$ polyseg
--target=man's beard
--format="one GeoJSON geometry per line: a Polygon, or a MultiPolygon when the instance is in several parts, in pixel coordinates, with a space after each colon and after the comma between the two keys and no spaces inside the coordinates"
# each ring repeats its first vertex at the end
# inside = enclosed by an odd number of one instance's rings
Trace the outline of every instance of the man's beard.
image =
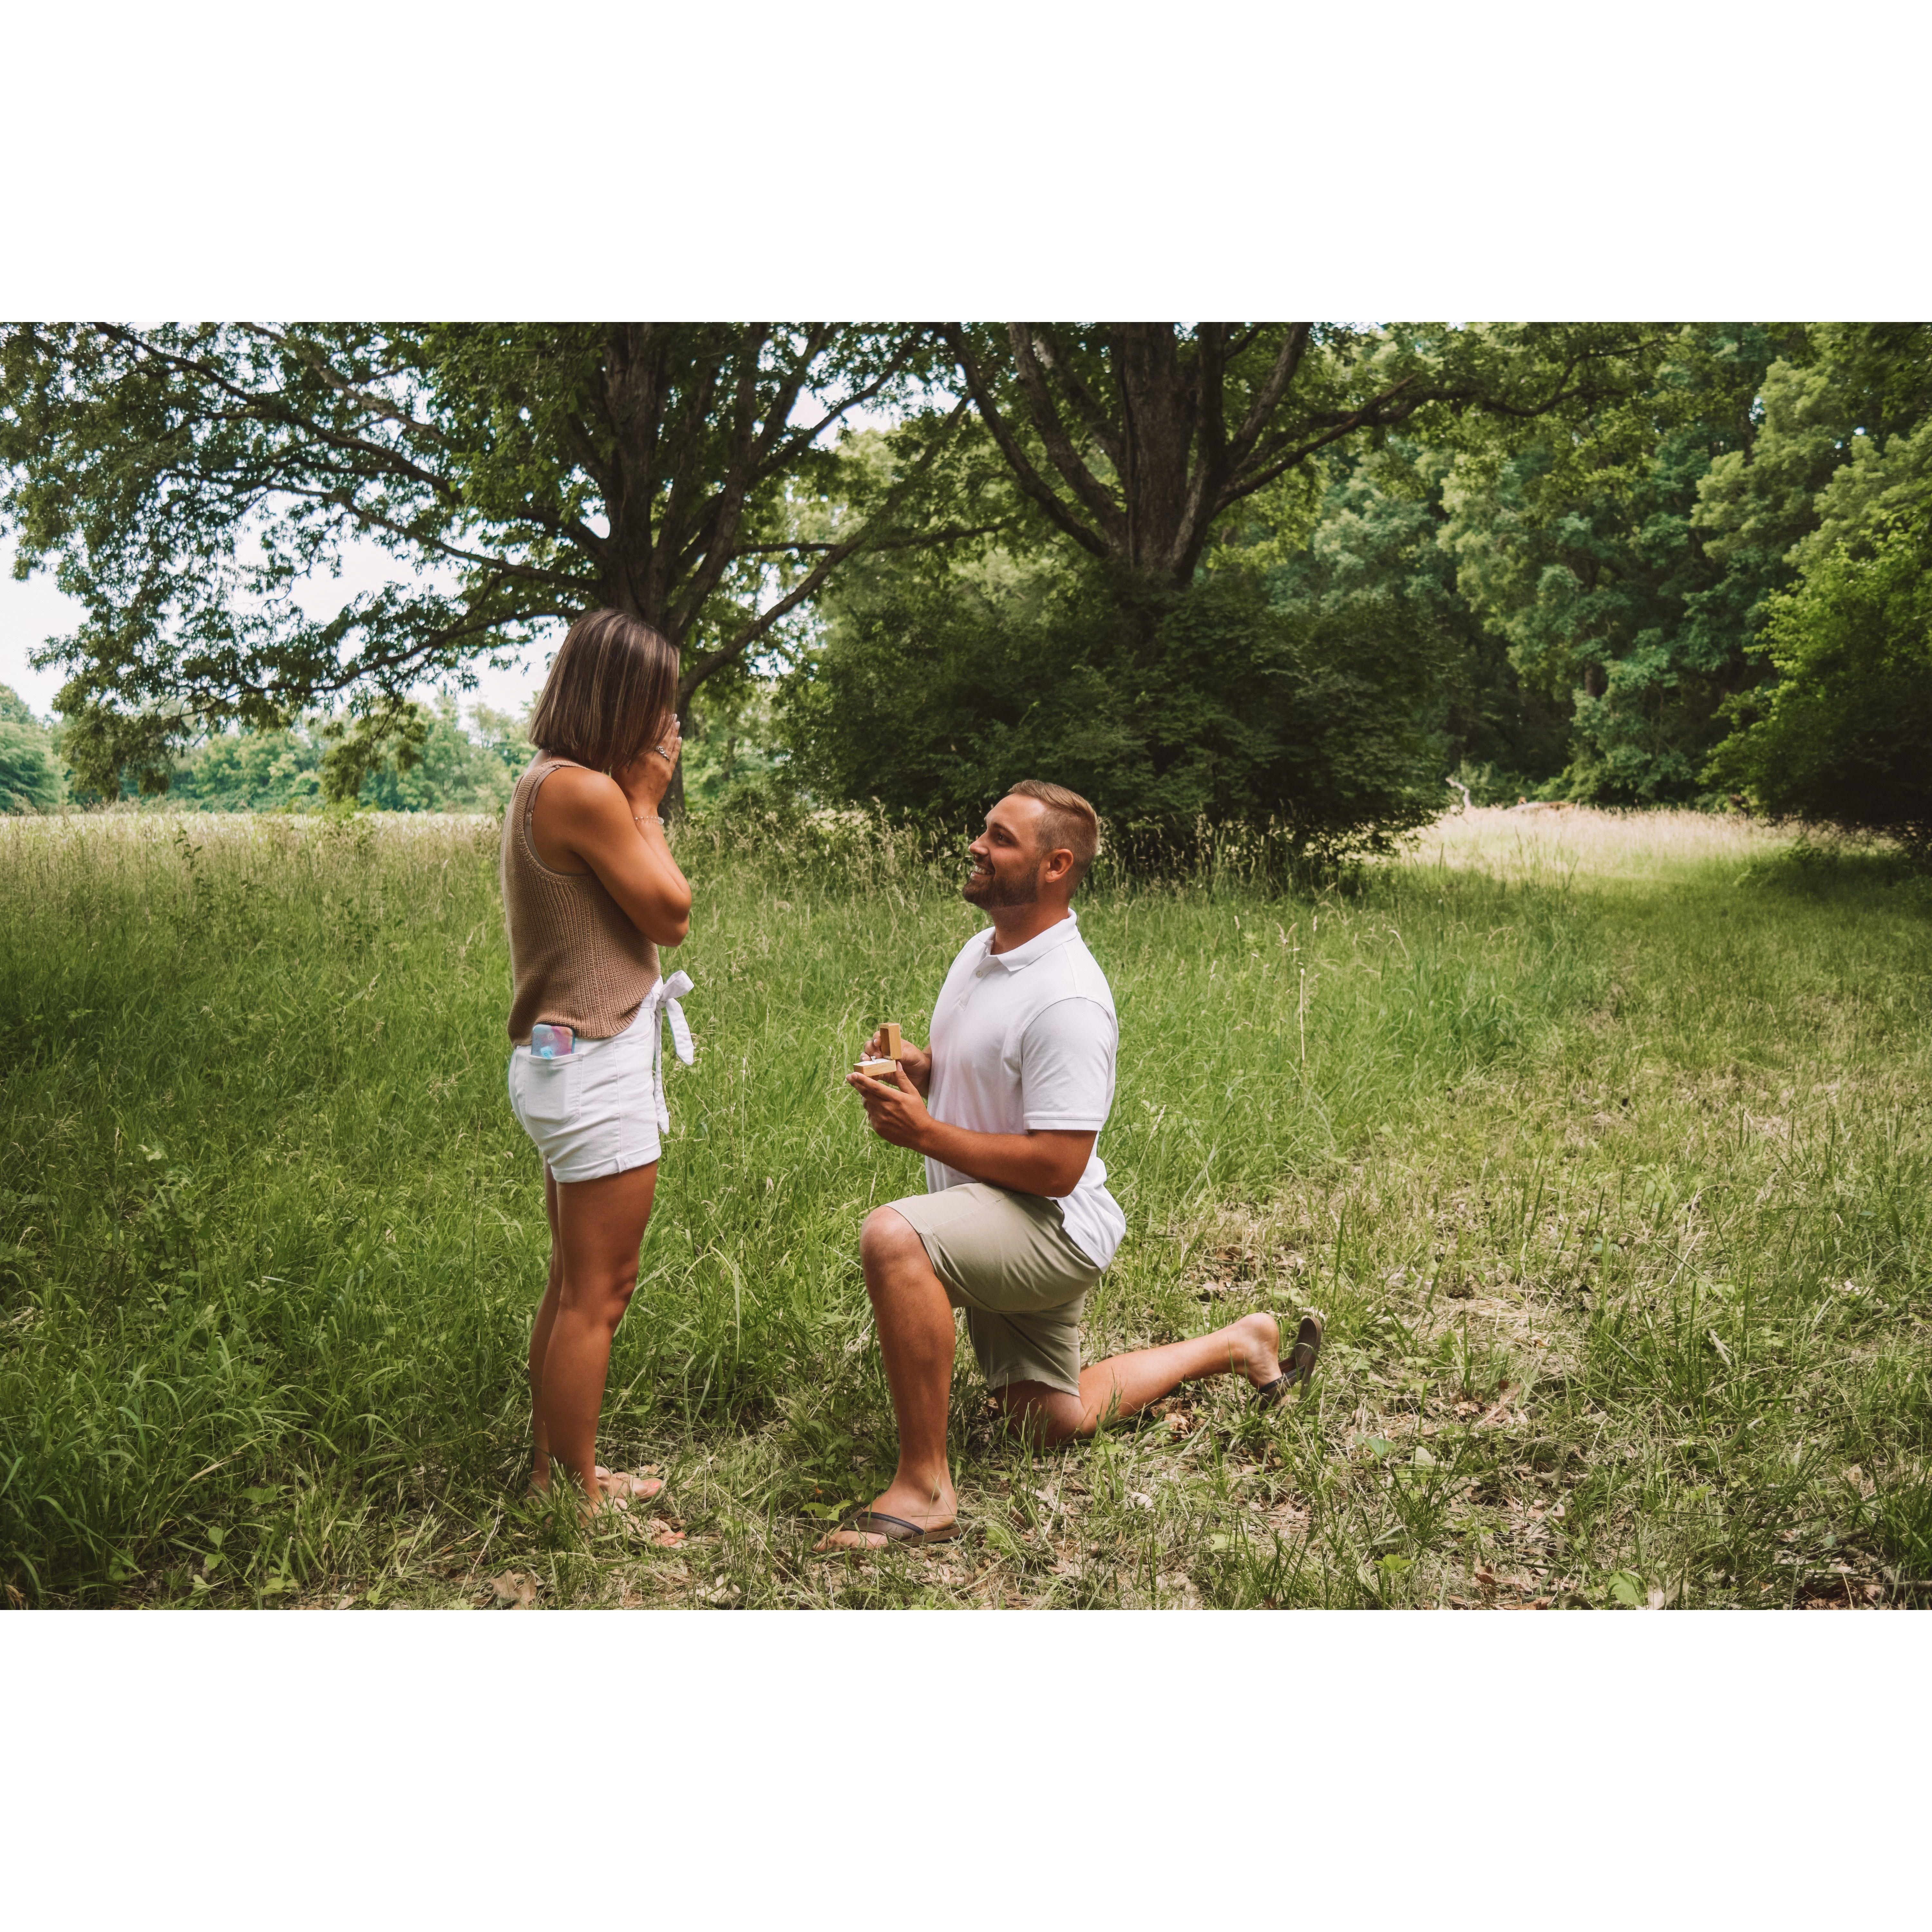
{"type": "Polygon", "coordinates": [[[984,909],[1006,909],[1034,904],[1039,898],[1039,869],[1036,866],[1025,879],[1003,879],[999,873],[990,869],[984,874],[972,871],[962,886],[962,896],[970,903],[984,909]]]}

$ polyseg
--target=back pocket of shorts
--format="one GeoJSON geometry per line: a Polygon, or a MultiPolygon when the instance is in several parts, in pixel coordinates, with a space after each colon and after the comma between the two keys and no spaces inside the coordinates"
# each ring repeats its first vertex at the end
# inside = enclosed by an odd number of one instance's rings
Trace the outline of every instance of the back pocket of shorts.
{"type": "Polygon", "coordinates": [[[578,1066],[574,1057],[551,1059],[524,1055],[517,1062],[518,1109],[526,1130],[553,1129],[566,1126],[572,1118],[578,1066]]]}

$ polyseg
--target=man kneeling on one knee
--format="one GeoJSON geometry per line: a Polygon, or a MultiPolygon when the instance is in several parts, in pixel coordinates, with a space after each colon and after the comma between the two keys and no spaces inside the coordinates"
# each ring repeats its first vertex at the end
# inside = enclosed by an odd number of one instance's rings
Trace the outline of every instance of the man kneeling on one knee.
{"type": "MultiPolygon", "coordinates": [[[[1011,1420],[1046,1445],[1092,1435],[1107,1420],[1131,1415],[1193,1378],[1240,1372],[1270,1403],[1312,1366],[1320,1325],[1305,1321],[1292,1364],[1278,1360],[1279,1329],[1271,1316],[1256,1312],[1207,1336],[1113,1357],[1082,1370],[1078,1325],[1085,1296],[1112,1259],[1126,1228],[1094,1149],[1114,1099],[1118,1026],[1108,982],[1082,938],[1070,902],[1097,851],[1097,820],[1088,802],[1063,788],[1030,780],[1016,786],[988,813],[962,893],[992,922],[966,944],[951,966],[934,1007],[928,1051],[904,1045],[892,1077],[850,1076],[880,1138],[925,1154],[928,1192],[873,1210],[862,1228],[862,1260],[899,1431],[898,1467],[887,1490],[822,1540],[820,1550],[948,1540],[959,1533],[946,1443],[957,1306],[966,1310],[968,1332],[992,1393],[1011,1420]]],[[[883,1029],[868,1052],[885,1053],[883,1029]]]]}

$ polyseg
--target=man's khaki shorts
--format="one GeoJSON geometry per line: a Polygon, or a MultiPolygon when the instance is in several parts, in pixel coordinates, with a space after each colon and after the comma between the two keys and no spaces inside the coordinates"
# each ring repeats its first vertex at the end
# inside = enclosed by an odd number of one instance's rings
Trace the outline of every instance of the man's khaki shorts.
{"type": "Polygon", "coordinates": [[[1080,1363],[1078,1328],[1085,1294],[1101,1274],[1065,1234],[1059,1208],[1050,1199],[974,1182],[889,1204],[919,1233],[929,1260],[953,1305],[966,1310],[969,1336],[990,1389],[1026,1381],[1077,1395],[1080,1363]]]}

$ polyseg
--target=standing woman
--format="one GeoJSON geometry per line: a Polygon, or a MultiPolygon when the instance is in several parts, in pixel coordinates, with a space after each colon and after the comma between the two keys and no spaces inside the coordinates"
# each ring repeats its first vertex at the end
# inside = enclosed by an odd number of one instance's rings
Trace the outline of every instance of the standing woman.
{"type": "Polygon", "coordinates": [[[534,1487],[548,1492],[555,1457],[581,1485],[589,1504],[654,1494],[662,1484],[599,1468],[595,1442],[613,1336],[634,1288],[668,1113],[664,1106],[660,1021],[670,1017],[682,1058],[690,1058],[688,1038],[674,995],[690,988],[686,975],[663,980],[658,947],[680,944],[687,934],[692,896],[668,847],[658,810],[681,749],[675,707],[679,654],[654,628],[620,612],[601,609],[573,622],[556,654],[530,726],[538,754],[514,788],[503,830],[501,876],[513,977],[508,1091],[518,1120],[542,1154],[551,1244],[548,1282],[528,1352],[535,1436],[534,1487]]]}

